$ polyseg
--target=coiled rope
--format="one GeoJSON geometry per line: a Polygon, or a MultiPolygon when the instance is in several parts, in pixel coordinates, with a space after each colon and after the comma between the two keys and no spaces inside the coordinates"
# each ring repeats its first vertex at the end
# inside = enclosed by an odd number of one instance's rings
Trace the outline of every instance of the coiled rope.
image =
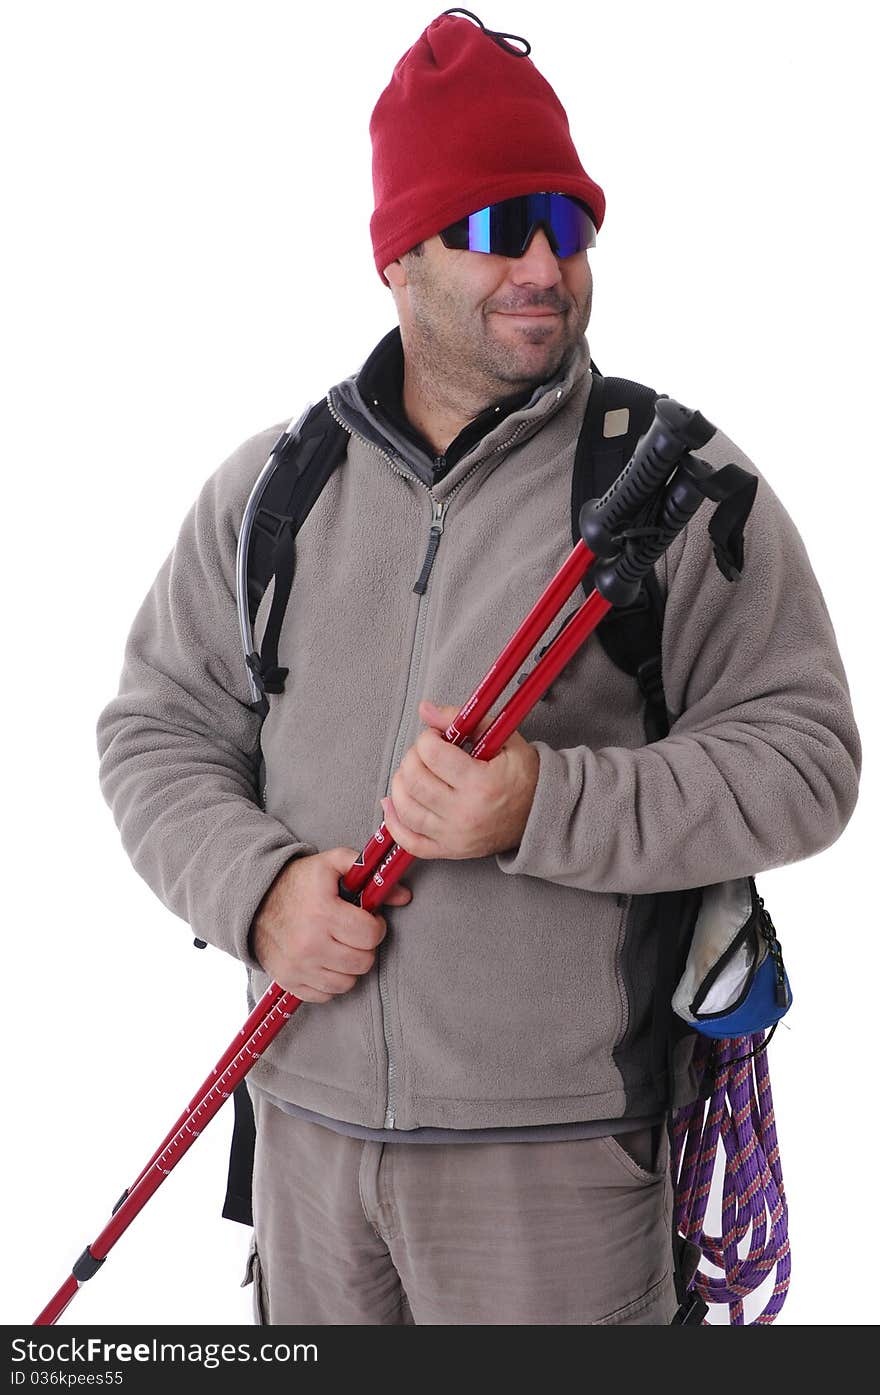
{"type": "Polygon", "coordinates": [[[712,1094],[678,1110],[674,1115],[671,1165],[675,1196],[675,1224],[680,1231],[724,1277],[714,1277],[697,1270],[692,1286],[706,1304],[730,1305],[729,1325],[771,1325],[783,1307],[789,1284],[791,1267],[787,1211],[763,1031],[749,1037],[715,1040],[701,1037],[695,1048],[695,1066],[711,1084],[712,1094]],[[712,1185],[719,1135],[726,1154],[722,1197],[720,1237],[705,1234],[705,1215],[712,1185]],[[774,1288],[763,1310],[749,1324],[744,1321],[744,1299],[757,1290],[775,1268],[774,1288]],[[748,1253],[741,1257],[740,1248],[751,1230],[748,1253]]]}

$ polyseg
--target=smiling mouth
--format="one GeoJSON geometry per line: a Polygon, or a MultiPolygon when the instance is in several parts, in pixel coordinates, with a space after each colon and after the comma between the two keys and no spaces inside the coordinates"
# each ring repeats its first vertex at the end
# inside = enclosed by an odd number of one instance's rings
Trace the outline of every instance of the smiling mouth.
{"type": "Polygon", "coordinates": [[[498,311],[502,319],[516,319],[520,325],[535,325],[537,330],[538,325],[547,325],[554,319],[562,319],[563,316],[554,311],[554,314],[532,315],[519,315],[511,314],[507,311],[498,311]]]}

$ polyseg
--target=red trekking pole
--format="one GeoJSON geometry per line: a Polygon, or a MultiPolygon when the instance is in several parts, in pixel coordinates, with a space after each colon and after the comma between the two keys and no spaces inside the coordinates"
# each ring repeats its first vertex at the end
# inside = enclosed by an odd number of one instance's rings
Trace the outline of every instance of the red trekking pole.
{"type": "MultiPolygon", "coordinates": [[[[709,441],[716,429],[701,416],[666,397],[657,400],[654,422],[639,442],[631,459],[603,498],[586,502],[579,517],[582,538],[443,735],[451,744],[464,745],[592,565],[594,590],[566,622],[532,670],[470,752],[474,759],[491,760],[610,608],[634,602],[642,579],[706,497],[724,500],[750,486],[748,507],[754,494],[755,479],[731,464],[716,472],[690,452],[709,441]],[[655,520],[650,526],[632,527],[636,518],[655,520]]],[[[36,1319],[34,1325],[54,1325],[84,1282],[100,1269],[109,1251],[243,1079],[302,1001],[273,982],[149,1161],[114,1206],[110,1221],[74,1263],[71,1273],[36,1319]]],[[[338,885],[340,895],[370,911],[376,909],[415,858],[395,844],[383,822],[338,885]]]]}

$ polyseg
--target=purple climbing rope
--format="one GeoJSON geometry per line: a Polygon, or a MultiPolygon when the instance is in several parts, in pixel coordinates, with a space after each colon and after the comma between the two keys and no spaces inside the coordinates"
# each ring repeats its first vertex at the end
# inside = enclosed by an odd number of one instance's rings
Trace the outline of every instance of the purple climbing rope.
{"type": "Polygon", "coordinates": [[[695,1065],[713,1091],[708,1099],[702,1098],[674,1113],[672,1171],[675,1194],[675,1220],[679,1233],[699,1248],[708,1262],[723,1273],[721,1278],[697,1271],[692,1285],[706,1304],[729,1305],[731,1325],[770,1325],[781,1311],[788,1289],[791,1269],[787,1212],[767,1060],[763,1031],[752,1036],[718,1040],[700,1037],[695,1049],[695,1065]],[[712,1185],[719,1136],[724,1144],[725,1158],[720,1237],[707,1235],[703,1226],[712,1185]],[[747,1324],[744,1315],[744,1299],[757,1290],[775,1268],[773,1291],[761,1313],[747,1324]],[[740,1248],[751,1230],[747,1255],[740,1255],[740,1248]]]}

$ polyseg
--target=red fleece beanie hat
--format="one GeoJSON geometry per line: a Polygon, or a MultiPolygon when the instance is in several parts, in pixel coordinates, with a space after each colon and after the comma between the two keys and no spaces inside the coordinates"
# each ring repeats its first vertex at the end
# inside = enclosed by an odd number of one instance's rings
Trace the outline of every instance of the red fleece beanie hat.
{"type": "Polygon", "coordinates": [[[587,204],[598,231],[604,218],[605,199],[601,188],[585,173],[572,142],[566,113],[555,93],[527,56],[531,49],[525,39],[485,29],[480,20],[457,17],[448,11],[435,19],[397,63],[389,83],[377,101],[370,120],[375,207],[370,225],[376,269],[385,285],[384,268],[427,237],[490,203],[527,193],[557,191],[587,204]],[[512,38],[525,45],[524,51],[506,42],[512,38]]]}

